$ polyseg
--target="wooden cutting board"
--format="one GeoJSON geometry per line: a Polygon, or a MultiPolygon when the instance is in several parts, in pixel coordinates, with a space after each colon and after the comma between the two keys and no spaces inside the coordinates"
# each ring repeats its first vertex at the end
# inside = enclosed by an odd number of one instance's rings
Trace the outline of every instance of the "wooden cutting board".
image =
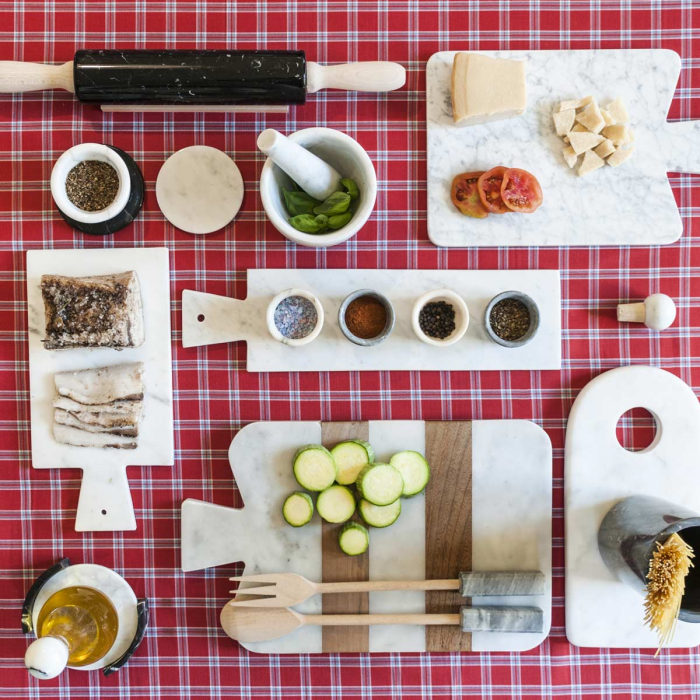
{"type": "MultiPolygon", "coordinates": [[[[539,569],[547,574],[547,595],[535,598],[475,598],[477,604],[536,604],[545,610],[548,632],[551,606],[551,444],[546,434],[530,421],[374,421],[366,422],[266,422],[249,425],[237,434],[228,453],[245,508],[232,509],[189,499],[182,506],[182,568],[187,571],[238,561],[245,562],[245,574],[294,570],[312,580],[339,581],[441,578],[457,578],[460,570],[539,569]],[[302,444],[321,443],[328,447],[352,437],[368,440],[374,447],[377,461],[386,461],[400,449],[414,449],[426,455],[431,467],[431,480],[425,494],[403,501],[401,518],[389,529],[370,528],[370,549],[359,557],[345,557],[336,543],[339,526],[323,522],[316,516],[304,528],[290,528],[281,517],[281,505],[287,494],[298,489],[290,466],[294,452],[302,444]]],[[[524,650],[538,645],[547,634],[463,634],[453,627],[383,626],[370,628],[303,627],[284,638],[265,643],[245,644],[252,652],[270,653],[366,652],[371,651],[463,651],[524,650]]],[[[317,595],[296,608],[305,613],[456,612],[459,606],[469,602],[454,592],[317,595]]]]}

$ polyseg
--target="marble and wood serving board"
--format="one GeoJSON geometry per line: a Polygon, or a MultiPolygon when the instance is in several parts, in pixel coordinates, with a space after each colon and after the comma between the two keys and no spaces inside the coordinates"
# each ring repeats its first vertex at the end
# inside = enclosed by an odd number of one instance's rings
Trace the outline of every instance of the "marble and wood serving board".
{"type": "Polygon", "coordinates": [[[680,72],[680,56],[671,50],[597,50],[589,51],[510,51],[482,53],[492,56],[526,61],[528,105],[524,116],[471,127],[455,127],[452,116],[450,84],[454,50],[435,53],[426,66],[428,229],[430,240],[438,246],[524,246],[655,245],[675,242],[682,234],[682,221],[666,172],[700,173],[700,121],[668,122],[666,118],[680,72]],[[628,107],[635,148],[634,156],[619,168],[605,167],[581,178],[564,163],[561,152],[565,145],[554,132],[551,113],[559,100],[593,95],[602,105],[621,95],[628,107]],[[461,172],[487,170],[498,165],[523,168],[535,174],[543,188],[544,204],[532,215],[493,215],[480,220],[461,215],[450,202],[451,179],[461,172]]]}
{"type": "Polygon", "coordinates": [[[182,336],[184,348],[244,340],[248,343],[247,368],[250,372],[361,370],[469,370],[561,369],[561,296],[559,270],[506,270],[502,271],[446,270],[339,270],[254,269],[248,271],[248,297],[243,300],[186,290],[182,294],[182,336]],[[469,308],[470,322],[465,337],[449,347],[430,346],[418,340],[411,326],[411,310],[414,303],[424,292],[447,287],[462,296],[469,308]],[[324,307],[325,322],[320,335],[308,345],[292,348],[273,339],[267,328],[265,314],[268,305],[276,294],[287,288],[301,288],[315,295],[324,307]],[[394,306],[396,318],[395,328],[389,339],[374,347],[360,347],[345,339],[338,324],[338,310],[345,297],[354,291],[368,288],[384,293],[394,306]],[[540,311],[540,330],[531,342],[520,348],[504,348],[490,341],[483,327],[483,315],[489,301],[501,292],[511,290],[526,292],[538,304],[540,311]]]}
{"type": "Polygon", "coordinates": [[[32,465],[38,469],[66,468],[83,469],[83,474],[75,525],[77,531],[116,531],[137,529],[126,472],[128,465],[173,466],[174,456],[169,261],[167,248],[117,248],[119,249],[41,250],[27,252],[27,288],[31,421],[32,465]],[[141,346],[118,351],[110,348],[46,350],[42,342],[45,336],[45,318],[40,283],[42,274],[83,276],[120,273],[134,270],[138,275],[143,304],[145,340],[141,346]],[[133,450],[76,447],[57,443],[52,435],[53,413],[52,403],[55,393],[53,377],[56,372],[94,368],[143,361],[145,390],[143,414],[139,429],[138,447],[133,450]]]}
{"type": "MultiPolygon", "coordinates": [[[[303,627],[278,641],[244,644],[251,651],[267,653],[474,651],[522,651],[539,645],[549,633],[551,605],[551,546],[552,448],[547,434],[529,420],[487,421],[261,422],[248,425],[235,436],[229,451],[230,463],[245,506],[238,510],[188,498],[182,505],[182,569],[188,571],[242,561],[245,574],[293,571],[316,581],[381,580],[441,578],[456,578],[461,570],[539,569],[546,574],[546,595],[530,597],[481,597],[472,599],[474,604],[539,606],[545,612],[545,630],[542,634],[464,633],[448,627],[388,626],[361,628],[303,627]],[[370,548],[364,556],[345,557],[337,546],[337,526],[322,523],[318,514],[303,528],[292,528],[282,519],[281,508],[286,495],[299,489],[292,472],[292,458],[299,445],[318,442],[329,447],[349,437],[361,437],[373,444],[377,460],[386,461],[399,450],[412,449],[425,454],[431,466],[431,480],[425,493],[402,501],[402,514],[394,525],[385,529],[370,528],[370,548]]],[[[456,612],[465,601],[455,592],[383,592],[379,593],[314,596],[296,608],[302,613],[456,612]]]]}
{"type": "MultiPolygon", "coordinates": [[[[600,525],[607,512],[620,500],[633,495],[653,496],[700,513],[700,470],[697,463],[700,450],[700,405],[692,389],[676,376],[662,369],[645,366],[629,366],[608,371],[587,383],[574,403],[568,422],[565,452],[566,576],[566,634],[572,644],[583,647],[658,648],[658,637],[644,625],[644,600],[642,595],[617,579],[607,568],[599,552],[597,538],[600,525]],[[616,425],[623,414],[636,407],[646,408],[656,420],[656,438],[645,450],[633,452],[621,447],[616,435],[616,425]]],[[[700,644],[700,625],[679,621],[670,647],[690,647],[700,644]]]]}

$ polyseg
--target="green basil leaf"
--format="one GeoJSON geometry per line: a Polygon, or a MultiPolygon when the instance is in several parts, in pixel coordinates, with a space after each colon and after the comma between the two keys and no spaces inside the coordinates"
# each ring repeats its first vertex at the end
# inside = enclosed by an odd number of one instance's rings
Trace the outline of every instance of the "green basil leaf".
{"type": "Polygon", "coordinates": [[[302,214],[290,218],[289,222],[293,227],[302,232],[313,234],[319,233],[325,229],[325,224],[319,223],[313,215],[307,214],[302,214]]]}
{"type": "Polygon", "coordinates": [[[350,204],[351,198],[349,194],[342,192],[335,192],[326,199],[322,204],[315,206],[313,210],[315,214],[324,214],[330,217],[331,216],[344,213],[348,210],[350,204]]]}
{"type": "Polygon", "coordinates": [[[359,197],[359,189],[355,181],[349,178],[341,178],[341,183],[346,190],[353,201],[359,197]]]}
{"type": "Polygon", "coordinates": [[[291,217],[299,215],[308,214],[313,214],[314,207],[318,206],[320,202],[311,197],[306,193],[302,191],[289,191],[283,188],[282,190],[286,208],[291,217]]]}
{"type": "Polygon", "coordinates": [[[324,226],[325,226],[328,221],[328,216],[324,215],[325,214],[320,214],[315,217],[315,218],[318,223],[324,226]]]}
{"type": "Polygon", "coordinates": [[[329,217],[327,222],[327,226],[332,229],[335,230],[339,229],[345,226],[352,219],[353,213],[349,211],[341,214],[334,215],[329,217]]]}

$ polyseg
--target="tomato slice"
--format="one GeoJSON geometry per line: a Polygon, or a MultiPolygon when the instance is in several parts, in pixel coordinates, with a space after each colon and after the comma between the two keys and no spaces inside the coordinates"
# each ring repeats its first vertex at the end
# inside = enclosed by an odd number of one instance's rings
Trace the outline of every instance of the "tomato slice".
{"type": "Polygon", "coordinates": [[[510,168],[504,172],[501,193],[504,203],[511,210],[520,213],[532,213],[542,204],[543,196],[541,187],[535,176],[524,170],[516,168],[510,168]]]}
{"type": "Polygon", "coordinates": [[[453,179],[451,193],[451,198],[453,203],[462,214],[475,218],[484,218],[488,215],[488,211],[483,206],[478,193],[477,182],[484,172],[471,172],[459,174],[453,179]]]}
{"type": "Polygon", "coordinates": [[[510,212],[510,210],[504,203],[501,194],[502,182],[503,176],[507,169],[502,166],[496,166],[482,175],[479,179],[478,184],[478,190],[481,201],[484,206],[490,213],[501,214],[510,212]]]}

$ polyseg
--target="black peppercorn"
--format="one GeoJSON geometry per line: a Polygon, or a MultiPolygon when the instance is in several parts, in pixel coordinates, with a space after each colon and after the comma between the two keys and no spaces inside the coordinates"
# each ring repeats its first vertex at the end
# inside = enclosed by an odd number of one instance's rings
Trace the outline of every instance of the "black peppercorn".
{"type": "Polygon", "coordinates": [[[430,302],[423,307],[419,314],[419,325],[422,331],[428,336],[432,338],[443,340],[447,338],[452,334],[456,327],[455,320],[455,311],[452,305],[444,301],[430,302]]]}

